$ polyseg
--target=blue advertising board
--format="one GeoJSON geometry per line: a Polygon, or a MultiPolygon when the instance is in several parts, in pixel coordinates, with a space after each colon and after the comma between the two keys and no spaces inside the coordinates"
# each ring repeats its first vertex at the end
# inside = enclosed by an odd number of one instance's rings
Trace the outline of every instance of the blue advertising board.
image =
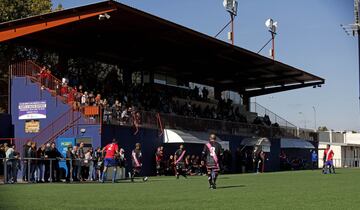
{"type": "MultiPolygon", "coordinates": [[[[58,150],[62,155],[65,159],[66,155],[67,149],[70,144],[74,146],[75,144],[75,138],[58,138],[56,141],[57,148],[58,150]]],[[[62,168],[67,172],[66,162],[63,160],[59,162],[59,165],[60,169],[62,168]]]]}

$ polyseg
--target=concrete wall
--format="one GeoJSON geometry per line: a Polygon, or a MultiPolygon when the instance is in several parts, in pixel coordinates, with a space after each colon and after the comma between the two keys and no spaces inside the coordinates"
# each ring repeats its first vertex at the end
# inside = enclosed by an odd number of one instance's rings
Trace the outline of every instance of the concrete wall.
{"type": "Polygon", "coordinates": [[[350,144],[356,144],[360,145],[360,133],[346,133],[344,134],[345,136],[345,143],[350,144]]]}

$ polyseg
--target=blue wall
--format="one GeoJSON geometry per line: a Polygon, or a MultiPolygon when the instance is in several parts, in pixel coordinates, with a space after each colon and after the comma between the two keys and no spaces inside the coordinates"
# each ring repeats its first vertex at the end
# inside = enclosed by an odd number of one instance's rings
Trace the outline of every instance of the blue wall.
{"type": "Polygon", "coordinates": [[[111,142],[112,139],[115,138],[118,140],[119,146],[125,150],[125,156],[127,160],[127,171],[130,171],[131,167],[131,152],[134,148],[136,143],[141,143],[142,147],[143,163],[142,174],[151,175],[155,175],[155,153],[158,146],[162,145],[162,138],[158,136],[158,130],[141,128],[137,134],[138,135],[134,135],[134,131],[131,127],[111,125],[104,125],[102,132],[102,147],[111,142]]]}
{"type": "Polygon", "coordinates": [[[0,138],[13,138],[14,136],[14,129],[12,123],[11,115],[7,114],[0,114],[0,138]]]}
{"type": "MultiPolygon", "coordinates": [[[[48,125],[64,113],[70,109],[69,105],[62,102],[54,97],[46,90],[41,90],[39,85],[30,81],[31,80],[23,77],[15,77],[12,79],[11,90],[11,109],[12,121],[14,125],[14,137],[20,139],[32,138],[35,134],[25,133],[25,120],[19,120],[18,117],[19,115],[18,106],[20,102],[42,101],[46,101],[46,111],[47,119],[40,119],[40,130],[44,129],[48,125]]],[[[76,137],[81,136],[81,133],[79,132],[80,128],[86,128],[86,132],[84,133],[84,137],[89,136],[93,137],[93,146],[95,147],[100,146],[101,140],[100,129],[100,125],[80,125],[72,129],[70,129],[59,137],[76,137]]],[[[80,119],[79,123],[83,123],[85,119],[80,119]]]]}
{"type": "Polygon", "coordinates": [[[31,138],[36,134],[25,133],[25,120],[18,120],[19,114],[18,106],[20,102],[28,102],[44,100],[47,106],[46,109],[47,119],[40,119],[40,130],[44,128],[52,122],[62,114],[66,112],[70,107],[66,104],[64,104],[58,100],[57,102],[53,96],[46,90],[42,90],[40,95],[40,89],[39,85],[30,81],[30,80],[23,77],[16,77],[12,79],[11,90],[11,107],[12,121],[14,125],[14,130],[15,138],[31,138]]]}
{"type": "MultiPolygon", "coordinates": [[[[178,149],[179,144],[163,144],[163,137],[158,137],[158,129],[151,129],[141,128],[138,134],[134,136],[132,127],[112,125],[105,125],[103,128],[101,145],[102,147],[111,142],[114,137],[118,140],[120,147],[124,148],[125,152],[125,156],[127,159],[127,171],[131,170],[131,152],[137,142],[142,143],[143,163],[143,174],[150,175],[155,175],[155,156],[156,148],[161,145],[164,146],[166,158],[178,149]]],[[[278,171],[280,168],[279,156],[280,152],[280,139],[270,139],[271,143],[271,152],[266,155],[268,159],[265,164],[265,171],[278,171]]],[[[229,141],[232,154],[232,158],[233,162],[232,167],[234,171],[236,167],[235,164],[236,159],[235,156],[236,148],[241,148],[241,142],[245,137],[241,136],[225,135],[218,135],[223,141],[229,141]]],[[[188,154],[200,155],[204,145],[194,144],[184,144],[188,154]]]]}

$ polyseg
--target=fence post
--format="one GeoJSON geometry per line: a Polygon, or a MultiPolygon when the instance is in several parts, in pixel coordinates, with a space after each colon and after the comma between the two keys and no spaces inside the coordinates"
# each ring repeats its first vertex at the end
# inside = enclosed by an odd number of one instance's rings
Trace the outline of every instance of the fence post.
{"type": "Polygon", "coordinates": [[[73,170],[72,161],[73,163],[72,158],[70,158],[70,166],[69,173],[69,177],[71,184],[73,181],[73,170]]]}
{"type": "Polygon", "coordinates": [[[52,176],[53,178],[52,173],[53,173],[52,166],[52,159],[50,159],[50,182],[53,182],[52,176]]]}
{"type": "Polygon", "coordinates": [[[28,183],[32,182],[30,180],[31,171],[30,168],[30,159],[27,159],[27,168],[28,172],[27,170],[28,178],[28,183]]]}
{"type": "Polygon", "coordinates": [[[8,183],[7,182],[7,158],[5,158],[3,159],[4,165],[4,184],[8,183]]]}

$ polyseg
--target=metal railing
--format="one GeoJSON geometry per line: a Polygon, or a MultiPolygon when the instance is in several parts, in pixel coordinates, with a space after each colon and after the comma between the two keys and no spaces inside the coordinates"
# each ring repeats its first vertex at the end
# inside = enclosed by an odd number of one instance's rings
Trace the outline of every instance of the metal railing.
{"type": "Polygon", "coordinates": [[[46,143],[54,140],[59,136],[75,125],[77,121],[81,118],[81,114],[82,113],[74,111],[71,107],[70,109],[61,115],[55,120],[43,129],[37,134],[33,137],[32,136],[32,141],[36,142],[39,144],[44,144],[46,143]]]}
{"type": "MultiPolygon", "coordinates": [[[[67,182],[71,182],[80,181],[81,178],[94,181],[96,180],[100,180],[100,174],[95,173],[100,170],[96,168],[95,163],[97,164],[98,162],[94,160],[90,159],[70,158],[0,158],[0,167],[3,177],[3,183],[5,184],[16,183],[19,176],[19,172],[23,172],[21,174],[23,178],[27,179],[26,183],[47,182],[52,182],[59,181],[63,178],[65,178],[67,182]],[[62,177],[60,175],[60,168],[59,164],[61,160],[66,162],[67,173],[62,177]],[[83,166],[85,160],[88,160],[87,166],[89,168],[89,172],[84,178],[79,166],[83,166]]],[[[125,179],[125,174],[118,174],[121,179],[125,179]]],[[[111,170],[107,170],[110,172],[111,170]]]]}
{"type": "Polygon", "coordinates": [[[269,118],[272,123],[276,123],[283,127],[292,127],[296,128],[297,127],[293,124],[289,122],[263,106],[255,102],[251,102],[250,106],[250,110],[258,114],[258,116],[264,117],[265,115],[269,116],[269,118]]]}
{"type": "MultiPolygon", "coordinates": [[[[151,128],[160,130],[159,134],[163,132],[161,131],[166,128],[171,129],[178,129],[195,131],[206,132],[214,132],[218,133],[238,135],[249,136],[258,136],[278,138],[283,137],[293,138],[304,137],[309,137],[308,140],[313,140],[310,134],[311,129],[308,131],[304,130],[300,130],[295,127],[288,127],[278,126],[280,127],[259,125],[246,123],[200,118],[189,117],[172,114],[168,114],[153,112],[141,111],[141,123],[139,127],[151,128]]],[[[122,122],[120,118],[120,121],[113,118],[105,123],[117,125],[125,125],[132,126],[133,124],[131,119],[127,122],[122,122]]]]}
{"type": "MultiPolygon", "coordinates": [[[[333,159],[333,163],[335,168],[354,168],[360,167],[360,158],[345,158],[341,159],[337,158],[339,159],[333,159]]],[[[324,163],[322,158],[320,156],[319,158],[319,168],[322,168],[324,163]]]]}
{"type": "MultiPolygon", "coordinates": [[[[42,96],[42,91],[45,90],[51,93],[52,96],[55,97],[56,103],[59,101],[66,103],[70,106],[69,110],[62,114],[56,119],[37,134],[33,137],[31,139],[39,144],[43,144],[47,142],[52,141],[59,136],[65,132],[69,129],[74,127],[80,120],[83,116],[83,124],[102,124],[102,119],[101,112],[96,115],[86,115],[86,107],[79,107],[77,102],[75,107],[73,102],[83,94],[77,92],[75,88],[67,86],[65,87],[69,90],[65,94],[61,94],[62,82],[50,73],[48,72],[44,72],[42,68],[38,65],[32,61],[28,60],[27,61],[23,61],[12,64],[9,68],[10,68],[11,76],[20,77],[26,77],[26,83],[29,79],[32,82],[38,83],[40,85],[39,92],[41,98],[42,96]]],[[[99,107],[95,108],[99,110],[99,107]]]]}

